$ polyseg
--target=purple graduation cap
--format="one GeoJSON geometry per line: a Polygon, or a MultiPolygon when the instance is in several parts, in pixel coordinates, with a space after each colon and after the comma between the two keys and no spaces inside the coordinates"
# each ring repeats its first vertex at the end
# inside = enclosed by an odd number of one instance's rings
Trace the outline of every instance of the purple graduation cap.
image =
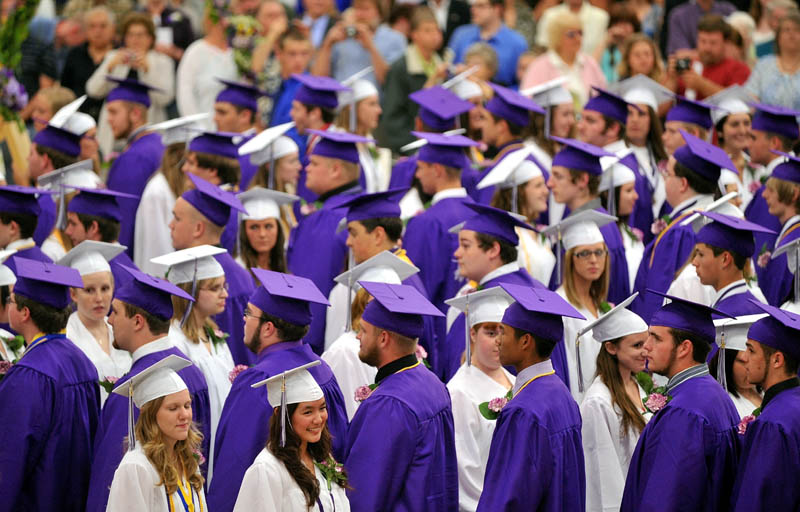
{"type": "Polygon", "coordinates": [[[793,140],[800,138],[800,131],[797,120],[800,112],[780,106],[755,103],[751,105],[756,110],[752,118],[751,129],[778,134],[793,140]]]}
{"type": "Polygon", "coordinates": [[[91,215],[113,220],[117,222],[122,222],[122,214],[118,200],[121,198],[137,199],[137,196],[107,189],[95,189],[79,187],[70,187],[80,192],[71,199],[67,207],[67,211],[78,214],[91,215]]]}
{"type": "Polygon", "coordinates": [[[40,146],[43,146],[58,151],[72,157],[77,157],[80,153],[80,144],[81,136],[70,131],[60,128],[48,124],[45,128],[38,132],[33,138],[33,142],[40,146]]]}
{"type": "Polygon", "coordinates": [[[771,177],[794,183],[800,184],[800,159],[787,153],[773,150],[772,152],[785,157],[784,161],[776,166],[770,176],[771,177]]]}
{"type": "Polygon", "coordinates": [[[401,211],[399,204],[399,200],[403,197],[409,188],[396,188],[385,191],[369,194],[361,194],[340,205],[339,208],[346,208],[347,212],[345,218],[345,222],[357,221],[369,219],[382,218],[395,218],[400,217],[401,211]]]}
{"type": "Polygon", "coordinates": [[[42,194],[55,194],[55,191],[49,191],[31,187],[16,185],[7,185],[5,186],[0,186],[0,212],[23,214],[38,216],[41,212],[41,208],[37,199],[37,195],[42,194]]]}
{"type": "Polygon", "coordinates": [[[130,267],[112,262],[112,266],[116,265],[129,273],[133,277],[115,291],[114,298],[134,306],[138,307],[163,320],[170,320],[173,315],[172,295],[194,302],[194,298],[188,293],[169,281],[152,276],[130,267]]]}
{"type": "Polygon", "coordinates": [[[796,358],[800,358],[800,315],[755,300],[748,299],[755,305],[769,315],[756,321],[748,330],[747,338],[786,353],[796,358]]]}
{"type": "Polygon", "coordinates": [[[355,163],[359,163],[359,156],[356,144],[375,142],[371,139],[346,132],[337,132],[326,130],[307,130],[309,133],[318,135],[320,139],[314,147],[310,154],[314,155],[343,160],[355,163]]]}
{"type": "Polygon", "coordinates": [[[558,341],[563,339],[563,324],[562,317],[585,319],[577,310],[557,294],[545,288],[538,288],[508,283],[500,283],[500,287],[508,293],[514,301],[506,310],[502,319],[502,323],[550,341],[558,341]]]}
{"type": "Polygon", "coordinates": [[[469,164],[469,161],[464,150],[470,147],[475,147],[480,144],[462,135],[447,135],[435,133],[412,131],[411,133],[415,136],[426,141],[426,144],[421,147],[417,156],[418,160],[424,162],[431,164],[437,163],[449,167],[460,169],[469,164]]]}
{"type": "Polygon", "coordinates": [[[692,123],[702,127],[707,130],[713,126],[713,122],[711,116],[711,109],[716,107],[703,102],[688,99],[682,96],[676,96],[676,103],[669,111],[666,116],[665,121],[675,121],[692,123]]]}
{"type": "Polygon", "coordinates": [[[614,157],[615,155],[597,146],[574,139],[568,139],[552,136],[550,138],[562,144],[562,149],[553,157],[552,166],[561,166],[567,168],[586,172],[592,175],[602,175],[603,171],[603,166],[601,165],[600,158],[605,157],[614,157]]]}
{"type": "Polygon", "coordinates": [[[487,103],[485,108],[490,112],[495,115],[518,126],[528,126],[530,118],[530,112],[535,112],[541,114],[545,114],[545,110],[530,98],[508,88],[492,83],[488,83],[494,91],[493,97],[487,103]]]}
{"type": "Polygon", "coordinates": [[[195,208],[210,221],[217,226],[225,226],[230,216],[231,208],[246,213],[246,212],[241,202],[234,193],[222,189],[199,177],[192,174],[187,174],[196,188],[184,192],[181,197],[195,208]]]}
{"type": "Polygon", "coordinates": [[[408,285],[384,283],[365,281],[358,282],[375,300],[368,302],[361,319],[376,327],[411,338],[418,338],[423,334],[424,330],[422,315],[441,317],[445,316],[416,289],[412,286],[408,285]]]}
{"type": "Polygon", "coordinates": [[[17,280],[14,286],[13,292],[45,305],[58,309],[63,309],[70,303],[69,288],[83,288],[83,281],[78,271],[72,268],[50,263],[18,257],[13,257],[13,261],[16,268],[16,276],[17,280]]]}
{"type": "Polygon", "coordinates": [[[110,76],[106,76],[106,80],[119,84],[110,91],[106,98],[107,103],[113,101],[119,100],[137,103],[150,108],[151,103],[148,92],[152,90],[156,91],[160,90],[147,84],[131,78],[125,78],[123,79],[110,76]]]}
{"type": "Polygon", "coordinates": [[[474,108],[473,104],[460,98],[452,92],[438,85],[426,89],[422,89],[409,95],[410,99],[419,105],[419,118],[431,129],[439,131],[446,131],[455,128],[458,116],[469,111],[474,108]]]}
{"type": "Polygon", "coordinates": [[[238,150],[238,145],[234,143],[234,139],[240,138],[242,134],[223,132],[212,132],[206,131],[193,138],[189,144],[189,151],[210,154],[232,159],[238,159],[239,155],[238,150]]]}
{"type": "Polygon", "coordinates": [[[700,212],[700,214],[712,220],[700,229],[696,236],[695,242],[727,250],[745,257],[751,257],[755,251],[754,232],[775,234],[775,232],[758,224],[732,216],[714,212],[700,212]]]}
{"type": "Polygon", "coordinates": [[[598,94],[588,100],[583,110],[595,111],[618,121],[623,125],[627,123],[628,106],[631,105],[638,109],[640,108],[634,104],[630,104],[621,97],[615,94],[595,86],[591,86],[598,94]]]}
{"type": "Polygon", "coordinates": [[[225,102],[248,109],[254,112],[258,110],[258,98],[266,94],[256,87],[250,84],[217,78],[217,80],[226,86],[216,97],[216,102],[225,102]]]}
{"type": "Polygon", "coordinates": [[[686,132],[683,130],[679,130],[687,144],[677,149],[674,154],[676,161],[680,163],[692,171],[706,179],[714,183],[718,182],[722,168],[736,172],[736,168],[728,155],[720,148],[686,132]]]}
{"type": "Polygon", "coordinates": [[[465,205],[476,213],[471,217],[450,229],[455,230],[468,230],[489,235],[509,243],[515,246],[520,242],[515,230],[517,226],[534,231],[534,227],[519,219],[515,216],[504,210],[477,203],[465,203],[465,205]]]}
{"type": "Polygon", "coordinates": [[[322,76],[316,76],[305,74],[293,74],[292,77],[301,83],[294,96],[294,100],[304,104],[317,106],[331,110],[335,109],[338,105],[338,101],[337,92],[351,90],[333,78],[322,76]]]}
{"type": "Polygon", "coordinates": [[[259,308],[262,312],[279,318],[294,325],[301,326],[310,325],[312,316],[309,303],[329,305],[328,301],[312,281],[304,277],[256,268],[252,268],[253,272],[261,284],[251,296],[249,302],[259,308]]]}
{"type": "Polygon", "coordinates": [[[698,336],[710,344],[714,344],[716,332],[712,318],[713,314],[728,318],[736,318],[729,314],[708,306],[673,296],[649,288],[645,291],[670,299],[672,302],[663,306],[655,312],[649,323],[650,326],[662,326],[686,331],[698,336]]]}

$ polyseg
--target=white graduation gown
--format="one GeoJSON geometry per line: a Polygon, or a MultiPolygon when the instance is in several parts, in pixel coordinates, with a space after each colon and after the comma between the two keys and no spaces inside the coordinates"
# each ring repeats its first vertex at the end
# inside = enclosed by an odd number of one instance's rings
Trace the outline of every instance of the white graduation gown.
{"type": "Polygon", "coordinates": [[[134,238],[134,262],[141,271],[163,277],[166,267],[151,263],[150,259],[174,251],[169,226],[173,217],[172,212],[177,198],[172,192],[163,173],[159,170],[152,177],[145,186],[135,217],[134,238]]]}
{"type": "MultiPolygon", "coordinates": [[[[564,342],[570,382],[570,392],[577,403],[581,403],[585,392],[593,381],[596,371],[596,359],[601,345],[593,339],[591,330],[584,334],[581,338],[579,349],[584,388],[584,393],[580,392],[578,384],[578,373],[576,353],[576,345],[577,333],[583,326],[597,318],[587,309],[572,305],[586,320],[563,317],[564,329],[564,342]]],[[[569,303],[563,286],[555,291],[569,303]]]]}
{"type": "Polygon", "coordinates": [[[317,512],[347,512],[351,509],[344,489],[334,483],[328,492],[327,482],[323,474],[315,466],[315,474],[319,483],[320,491],[318,502],[312,508],[308,508],[305,496],[282,462],[275,457],[266,447],[259,454],[245,473],[234,508],[234,512],[249,512],[260,510],[275,512],[306,512],[310,510],[317,512]]]}
{"type": "MultiPolygon", "coordinates": [[[[325,336],[324,347],[326,351],[346,330],[346,317],[348,313],[347,287],[340,283],[335,283],[329,295],[328,300],[330,305],[326,310],[325,336]]],[[[355,293],[351,295],[354,297],[355,293]]]]}
{"type": "Polygon", "coordinates": [[[634,290],[634,283],[645,249],[644,244],[639,240],[634,240],[622,226],[618,226],[621,236],[628,266],[631,290],[634,290]]]}
{"type": "Polygon", "coordinates": [[[525,268],[532,277],[541,283],[547,284],[549,280],[556,263],[556,258],[552,251],[548,242],[542,240],[542,235],[530,230],[517,227],[516,232],[519,237],[518,252],[517,262],[521,267],[525,268]]]}
{"type": "MultiPolygon", "coordinates": [[[[586,479],[586,512],[602,512],[619,511],[629,465],[640,434],[635,428],[630,427],[623,437],[621,433],[622,414],[618,407],[612,404],[610,391],[598,375],[586,392],[584,399],[580,406],[582,421],[582,434],[586,479]]],[[[644,399],[647,393],[639,386],[640,396],[644,399]]],[[[650,412],[643,415],[646,422],[653,416],[650,412]]]]}
{"type": "Polygon", "coordinates": [[[377,372],[376,368],[368,365],[359,359],[360,342],[356,338],[356,334],[351,331],[343,333],[325,351],[321,357],[330,367],[335,376],[343,395],[348,416],[348,420],[352,420],[359,403],[355,401],[355,390],[359,387],[373,383],[377,372]]]}
{"type": "MultiPolygon", "coordinates": [[[[80,319],[77,312],[73,312],[68,319],[66,330],[67,338],[77,346],[97,368],[98,380],[102,381],[109,377],[119,378],[129,371],[132,363],[131,356],[127,351],[117,349],[113,347],[114,335],[111,327],[106,320],[110,349],[110,354],[105,353],[94,336],[84,325],[80,319]]],[[[101,386],[100,390],[101,400],[101,407],[107,398],[108,394],[101,386]]]]}
{"type": "MultiPolygon", "coordinates": [[[[509,391],[475,366],[467,366],[463,364],[447,385],[451,398],[454,423],[459,487],[459,511],[475,511],[483,488],[484,477],[492,438],[496,421],[486,419],[480,413],[478,407],[480,403],[506,395],[509,391]]],[[[516,378],[504,370],[512,386],[516,378]]]]}
{"type": "MultiPolygon", "coordinates": [[[[137,443],[135,449],[126,453],[115,472],[106,509],[107,512],[170,512],[169,502],[163,485],[158,485],[160,480],[158,473],[143,451],[140,443],[137,443]]],[[[203,488],[198,492],[192,489],[192,496],[195,512],[208,511],[203,488]]],[[[175,511],[184,510],[178,489],[171,497],[175,511]]],[[[189,489],[188,482],[184,480],[183,484],[185,489],[189,489]]]]}
{"type": "Polygon", "coordinates": [[[760,406],[755,404],[746,398],[740,395],[737,397],[732,394],[728,392],[729,396],[733,402],[741,419],[748,415],[751,415],[755,409],[760,406]]]}
{"type": "Polygon", "coordinates": [[[215,440],[217,428],[225,401],[231,388],[229,374],[234,365],[231,353],[226,343],[215,344],[211,342],[212,355],[202,343],[194,343],[188,339],[180,327],[178,321],[173,321],[170,327],[169,336],[179,350],[184,353],[203,374],[208,385],[209,399],[211,411],[211,435],[207,481],[211,482],[215,448],[215,440]]]}

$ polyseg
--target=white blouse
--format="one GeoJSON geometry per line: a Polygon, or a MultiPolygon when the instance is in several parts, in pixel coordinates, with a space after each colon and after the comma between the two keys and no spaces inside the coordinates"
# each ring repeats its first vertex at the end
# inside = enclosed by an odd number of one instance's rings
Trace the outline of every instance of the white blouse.
{"type": "Polygon", "coordinates": [[[359,404],[355,399],[355,390],[364,385],[368,385],[374,382],[377,371],[375,367],[370,366],[360,360],[358,356],[360,349],[360,343],[356,338],[356,334],[352,331],[341,334],[324,352],[321,357],[330,367],[335,376],[343,395],[348,417],[351,421],[359,404]]]}
{"type": "Polygon", "coordinates": [[[630,289],[634,290],[635,279],[644,254],[645,247],[642,241],[633,239],[623,226],[618,226],[623,243],[628,267],[629,275],[630,289]]]}
{"type": "Polygon", "coordinates": [[[755,409],[760,406],[755,404],[748,399],[741,395],[737,397],[729,392],[728,393],[736,408],[739,414],[740,418],[744,418],[744,417],[752,414],[755,409]]]}
{"type": "MultiPolygon", "coordinates": [[[[595,341],[590,330],[581,337],[579,347],[576,347],[577,332],[587,324],[597,318],[587,309],[572,304],[576,310],[587,319],[583,320],[576,318],[563,317],[565,350],[570,382],[570,391],[576,402],[580,404],[586,391],[593,381],[596,371],[596,359],[601,345],[595,341]],[[577,351],[580,352],[581,371],[583,378],[584,392],[580,393],[578,382],[577,351]]],[[[555,291],[569,303],[563,285],[555,291]]]]}
{"type": "Polygon", "coordinates": [[[520,267],[525,268],[532,277],[541,283],[546,285],[549,283],[551,275],[556,264],[556,258],[552,251],[548,242],[542,240],[542,235],[533,231],[517,227],[515,229],[519,238],[517,261],[520,267]]]}
{"type": "Polygon", "coordinates": [[[150,179],[144,189],[136,214],[134,230],[134,262],[141,271],[156,276],[164,276],[167,267],[151,263],[151,259],[174,251],[169,226],[173,216],[172,211],[175,205],[176,198],[169,186],[163,173],[160,169],[150,179]]]}

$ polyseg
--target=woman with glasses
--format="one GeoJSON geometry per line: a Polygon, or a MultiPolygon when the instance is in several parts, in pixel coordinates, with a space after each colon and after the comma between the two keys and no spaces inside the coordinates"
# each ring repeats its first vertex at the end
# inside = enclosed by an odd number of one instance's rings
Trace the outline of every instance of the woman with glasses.
{"type": "Polygon", "coordinates": [[[208,245],[204,245],[175,252],[153,259],[152,263],[168,266],[167,279],[194,297],[194,302],[173,295],[173,315],[169,336],[177,348],[182,351],[203,374],[208,385],[211,416],[210,458],[207,478],[210,483],[212,476],[216,432],[223,406],[231,387],[230,374],[234,367],[234,362],[226,341],[228,334],[221,332],[212,317],[224,311],[228,290],[223,268],[213,256],[222,253],[224,249],[208,245]]]}

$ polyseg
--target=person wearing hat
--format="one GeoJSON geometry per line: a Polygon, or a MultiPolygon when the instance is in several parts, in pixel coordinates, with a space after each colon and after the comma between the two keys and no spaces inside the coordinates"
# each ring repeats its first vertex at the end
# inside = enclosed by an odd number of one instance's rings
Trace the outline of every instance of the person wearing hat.
{"type": "Polygon", "coordinates": [[[458,506],[458,484],[453,421],[450,398],[445,386],[416,356],[417,338],[422,335],[424,327],[423,315],[441,316],[441,312],[409,285],[368,282],[361,280],[361,284],[373,298],[366,306],[359,323],[360,360],[378,369],[374,383],[366,383],[372,390],[359,406],[349,428],[347,457],[345,463],[352,490],[348,493],[353,511],[394,510],[422,510],[445,511],[456,510],[458,506]]]}
{"type": "MultiPolygon", "coordinates": [[[[247,189],[261,187],[289,194],[295,194],[302,166],[300,159],[300,151],[298,145],[290,135],[294,127],[293,123],[289,122],[266,129],[239,146],[239,155],[250,155],[250,161],[259,168],[248,186],[247,189]]],[[[285,219],[291,228],[297,223],[294,214],[289,218],[285,219]]]]}
{"type": "Polygon", "coordinates": [[[200,511],[207,508],[204,491],[204,478],[200,470],[200,459],[195,455],[201,448],[202,434],[193,420],[193,400],[187,385],[177,372],[191,365],[188,360],[173,354],[154,363],[117,387],[113,392],[132,401],[140,411],[133,430],[126,441],[127,450],[115,471],[109,493],[108,510],[135,510],[151,512],[168,512],[181,509],[200,511]]]}
{"type": "Polygon", "coordinates": [[[286,215],[294,216],[289,212],[289,207],[301,198],[293,195],[260,187],[254,187],[238,195],[247,213],[241,215],[241,220],[239,226],[237,263],[249,271],[255,279],[252,268],[259,268],[281,272],[287,272],[285,249],[288,236],[287,222],[285,220],[286,215]]]}
{"type": "MultiPolygon", "coordinates": [[[[83,286],[70,288],[70,300],[76,304],[76,309],[69,317],[66,328],[67,337],[76,344],[96,367],[99,380],[113,383],[130,370],[131,362],[130,354],[114,345],[113,331],[107,320],[114,291],[115,282],[113,278],[110,263],[120,253],[124,251],[124,246],[88,240],[73,247],[57,264],[73,268],[80,273],[83,286]]],[[[100,391],[102,407],[108,395],[108,391],[104,386],[100,391]]]]}
{"type": "MultiPolygon", "coordinates": [[[[214,114],[213,118],[217,132],[236,133],[241,134],[244,142],[256,134],[256,119],[258,111],[258,99],[266,93],[251,85],[217,78],[226,86],[217,96],[214,105],[214,114]]],[[[241,184],[240,189],[245,190],[258,170],[257,166],[253,165],[247,157],[239,157],[241,184]]]]}
{"type": "Polygon", "coordinates": [[[522,505],[536,510],[585,510],[585,483],[581,433],[581,420],[578,406],[561,379],[556,375],[550,357],[553,349],[563,338],[563,317],[582,318],[576,310],[555,293],[548,290],[503,283],[500,287],[507,293],[510,303],[502,317],[498,344],[500,363],[515,368],[517,375],[509,398],[499,412],[492,439],[478,511],[510,510],[522,505]]]}
{"type": "Polygon", "coordinates": [[[333,452],[338,460],[343,460],[347,438],[347,417],[343,396],[335,377],[330,368],[303,342],[313,315],[310,303],[327,304],[326,299],[309,279],[260,269],[253,269],[261,284],[249,299],[244,315],[244,338],[249,350],[256,354],[256,363],[236,376],[224,406],[215,441],[214,477],[208,492],[210,510],[225,512],[233,510],[244,475],[270,438],[273,411],[265,389],[251,386],[303,364],[321,362],[309,371],[324,393],[328,416],[328,427],[333,439],[333,452]]]}
{"type": "Polygon", "coordinates": [[[331,434],[327,427],[328,414],[324,393],[307,368],[321,364],[315,361],[283,372],[253,385],[254,387],[267,386],[269,405],[274,409],[269,423],[270,434],[266,446],[260,451],[244,475],[234,508],[234,512],[245,512],[264,508],[277,512],[304,511],[316,506],[321,510],[349,510],[349,503],[345,491],[347,487],[347,473],[331,454],[331,434]]]}
{"type": "Polygon", "coordinates": [[[797,375],[800,368],[800,351],[798,347],[798,328],[800,316],[772,306],[758,304],[768,316],[755,322],[747,332],[747,350],[743,352],[748,381],[761,386],[766,391],[758,415],[746,428],[741,456],[731,498],[730,509],[737,512],[751,510],[787,510],[800,508],[800,490],[796,484],[800,458],[798,451],[800,435],[800,382],[797,375]]]}
{"type": "MultiPolygon", "coordinates": [[[[148,120],[148,108],[151,104],[149,93],[154,88],[133,78],[119,79],[108,77],[109,81],[115,82],[117,86],[108,93],[104,109],[115,140],[125,140],[125,147],[109,168],[106,184],[108,189],[133,195],[135,198],[120,199],[121,210],[128,212],[133,216],[139,205],[139,200],[147,182],[160,166],[164,148],[160,136],[146,128],[148,120]]],[[[129,257],[134,255],[134,240],[135,218],[131,218],[121,224],[119,241],[126,246],[129,257]]]]}
{"type": "MultiPolygon", "coordinates": [[[[219,246],[222,234],[233,210],[240,211],[245,210],[238,198],[231,192],[226,191],[195,175],[189,174],[189,178],[196,188],[187,191],[176,201],[170,226],[173,249],[180,250],[205,245],[219,246]]],[[[230,335],[226,340],[235,364],[251,364],[252,356],[246,348],[241,319],[249,296],[254,292],[254,284],[249,272],[240,266],[227,251],[213,256],[223,268],[228,286],[228,295],[226,299],[225,310],[214,318],[221,331],[230,335]]]]}
{"type": "Polygon", "coordinates": [[[67,206],[65,235],[69,238],[74,247],[87,240],[109,244],[122,247],[123,251],[117,252],[112,261],[117,265],[112,265],[110,270],[114,277],[114,286],[118,288],[130,279],[130,275],[118,266],[120,265],[138,269],[126,252],[124,246],[120,245],[118,241],[122,219],[122,213],[119,199],[129,197],[127,194],[106,189],[92,189],[80,187],[72,187],[79,192],[71,198],[67,206]]]}
{"type": "Polygon", "coordinates": [[[652,416],[642,405],[646,394],[637,381],[637,374],[645,370],[647,358],[644,343],[648,335],[648,326],[640,317],[626,308],[634,298],[635,294],[584,327],[581,331],[592,332],[592,338],[601,345],[597,358],[597,375],[589,387],[581,404],[583,453],[586,467],[587,512],[619,509],[625,484],[629,464],[641,432],[652,416]]]}
{"type": "MultiPolygon", "coordinates": [[[[700,139],[707,140],[709,131],[714,127],[711,115],[712,106],[707,103],[691,100],[682,96],[676,95],[674,104],[667,113],[665,119],[662,140],[666,153],[671,156],[677,149],[686,144],[679,131],[683,130],[700,139]]],[[[662,210],[662,214],[670,212],[662,210]]]]}
{"type": "Polygon", "coordinates": [[[650,370],[669,379],[663,393],[651,393],[644,404],[655,415],[643,430],[631,460],[620,510],[624,512],[651,509],[667,510],[690,509],[713,511],[729,510],[726,496],[733,484],[740,445],[737,429],[739,416],[729,396],[709,373],[705,360],[716,337],[712,315],[732,317],[719,310],[649,289],[648,294],[672,300],[652,314],[645,344],[650,370]]]}
{"type": "Polygon", "coordinates": [[[462,341],[466,346],[466,358],[447,385],[451,398],[455,430],[459,480],[459,510],[475,510],[482,490],[492,435],[496,422],[483,416],[480,411],[480,404],[506,395],[516,379],[500,363],[498,345],[500,324],[504,312],[511,302],[501,287],[493,287],[448,300],[448,304],[465,313],[464,319],[469,335],[462,341]]]}
{"type": "Polygon", "coordinates": [[[724,318],[714,320],[716,331],[715,345],[712,350],[713,354],[708,358],[709,371],[727,391],[741,418],[751,415],[755,409],[761,406],[763,398],[763,393],[760,387],[749,381],[745,363],[747,359],[746,344],[748,337],[747,332],[754,322],[766,316],[761,308],[754,304],[753,308],[760,312],[756,314],[742,315],[734,319],[724,318]]]}
{"type": "MultiPolygon", "coordinates": [[[[603,214],[609,214],[602,206],[598,189],[604,169],[605,157],[615,157],[612,153],[593,145],[572,139],[564,139],[553,136],[556,141],[562,144],[562,149],[554,158],[550,176],[547,182],[555,201],[566,205],[571,215],[588,210],[595,210],[603,214]]],[[[607,224],[600,228],[610,259],[610,268],[608,294],[608,300],[613,303],[621,302],[630,295],[629,273],[623,240],[619,230],[615,224],[607,224]]],[[[561,282],[560,267],[557,266],[550,280],[550,288],[555,290],[561,282]]]]}
{"type": "Polygon", "coordinates": [[[24,352],[25,348],[24,340],[21,336],[11,332],[11,328],[9,324],[9,309],[11,305],[11,288],[16,282],[16,277],[9,267],[4,264],[7,259],[15,254],[16,250],[2,250],[0,253],[0,360],[12,363],[20,358],[24,352]]]}
{"type": "Polygon", "coordinates": [[[5,510],[47,510],[58,504],[59,509],[78,512],[85,510],[93,442],[98,427],[99,405],[98,374],[92,363],[63,332],[69,315],[69,287],[83,287],[77,270],[14,255],[12,259],[17,277],[9,309],[10,328],[25,339],[26,348],[19,360],[8,369],[0,382],[0,457],[6,470],[0,482],[1,508],[5,510]]]}
{"type": "Polygon", "coordinates": [[[692,227],[683,221],[696,210],[704,210],[711,204],[718,191],[717,183],[722,168],[729,169],[734,167],[728,156],[720,149],[682,130],[681,132],[686,144],[678,148],[669,159],[664,177],[667,203],[672,209],[665,226],[653,225],[653,231],[658,233],[655,239],[646,246],[642,261],[636,276],[634,287],[640,294],[630,308],[647,322],[663,301],[655,294],[643,294],[644,290],[651,289],[665,293],[689,258],[695,244],[695,235],[692,227]]]}
{"type": "MultiPolygon", "coordinates": [[[[128,382],[152,365],[173,355],[187,360],[186,355],[177,348],[169,335],[170,320],[173,315],[172,296],[176,295],[191,300],[190,295],[169,282],[126,267],[132,278],[123,286],[116,290],[108,320],[112,328],[116,347],[130,353],[132,358],[131,370],[117,381],[115,388],[122,386],[129,386],[128,382]]],[[[101,512],[106,510],[109,499],[109,491],[115,472],[123,458],[126,435],[130,439],[133,420],[128,417],[128,411],[135,406],[134,415],[138,410],[135,394],[133,404],[129,403],[130,397],[111,392],[105,402],[94,441],[89,494],[86,510],[92,512],[101,512]]],[[[189,366],[177,371],[190,393],[194,420],[202,434],[200,451],[206,460],[209,456],[211,418],[208,386],[202,373],[196,366],[189,366]]],[[[207,469],[205,464],[201,464],[203,474],[207,469]]]]}
{"type": "MultiPolygon", "coordinates": [[[[8,250],[12,249],[16,250],[19,257],[45,262],[52,263],[52,259],[43,252],[33,239],[34,233],[39,221],[39,216],[42,211],[37,195],[51,195],[55,192],[35,188],[15,185],[0,186],[0,248],[8,250]]],[[[12,271],[16,271],[14,260],[10,259],[6,264],[12,271]]]]}
{"type": "Polygon", "coordinates": [[[189,141],[201,131],[201,123],[210,117],[208,113],[202,113],[150,125],[149,129],[160,134],[162,143],[165,147],[159,170],[150,179],[144,189],[136,213],[134,229],[134,249],[133,260],[138,268],[147,273],[155,274],[160,270],[150,263],[150,259],[172,250],[169,224],[176,199],[183,193],[186,185],[186,178],[181,168],[182,162],[186,154],[186,147],[189,141]]]}

